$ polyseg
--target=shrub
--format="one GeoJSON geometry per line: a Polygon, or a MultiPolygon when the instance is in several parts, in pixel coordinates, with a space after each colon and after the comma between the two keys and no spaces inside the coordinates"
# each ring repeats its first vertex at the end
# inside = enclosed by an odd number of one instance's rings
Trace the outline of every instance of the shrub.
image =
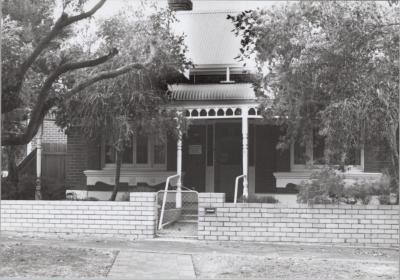
{"type": "Polygon", "coordinates": [[[95,197],[88,197],[81,200],[85,201],[99,201],[99,199],[95,197]]]}
{"type": "MultiPolygon", "coordinates": [[[[2,178],[2,199],[10,199],[31,200],[35,200],[36,176],[25,174],[19,177],[19,181],[17,187],[16,187],[7,180],[7,178],[2,178]]],[[[41,192],[43,200],[61,200],[65,199],[65,188],[63,184],[59,182],[55,179],[48,177],[42,177],[41,182],[41,192]]]]}
{"type": "Polygon", "coordinates": [[[298,186],[299,192],[297,196],[297,201],[301,203],[316,204],[325,204],[338,203],[340,199],[344,194],[344,185],[343,177],[337,174],[334,169],[328,168],[323,168],[323,169],[316,171],[312,173],[309,180],[304,181],[298,186]]]}
{"type": "Polygon", "coordinates": [[[381,205],[384,205],[397,204],[398,198],[398,190],[394,191],[392,185],[393,181],[390,176],[386,173],[384,172],[376,187],[375,192],[378,196],[378,199],[381,205]],[[392,192],[397,196],[395,200],[397,201],[392,203],[390,196],[391,197],[392,192]]]}
{"type": "Polygon", "coordinates": [[[377,196],[379,201],[381,205],[385,205],[396,204],[398,203],[394,201],[391,201],[391,195],[395,195],[397,196],[393,199],[397,201],[398,194],[397,189],[395,192],[393,189],[392,185],[393,181],[389,174],[385,172],[384,171],[379,181],[365,182],[363,183],[363,187],[369,191],[369,195],[372,196],[372,195],[377,196]]]}
{"type": "Polygon", "coordinates": [[[358,202],[360,202],[365,205],[369,204],[369,203],[371,199],[371,192],[372,188],[371,183],[367,182],[361,182],[363,183],[355,182],[354,184],[350,186],[345,188],[344,196],[344,200],[343,201],[348,204],[355,204],[358,202]]]}
{"type": "Polygon", "coordinates": [[[381,177],[379,181],[358,181],[349,186],[345,187],[343,177],[339,175],[333,170],[328,168],[324,168],[311,174],[310,180],[302,182],[299,186],[299,192],[297,198],[298,202],[302,203],[317,204],[329,204],[342,202],[348,204],[352,204],[361,203],[365,205],[369,204],[370,200],[373,195],[378,196],[379,204],[392,204],[391,199],[391,177],[384,173],[381,177]]]}
{"type": "Polygon", "coordinates": [[[1,197],[3,200],[7,200],[14,199],[17,195],[17,190],[14,185],[7,180],[7,178],[1,178],[1,197]]]}
{"type": "Polygon", "coordinates": [[[380,204],[383,205],[390,205],[391,203],[390,199],[390,195],[383,194],[379,196],[378,199],[380,204]]]}
{"type": "Polygon", "coordinates": [[[123,193],[121,197],[120,201],[130,201],[130,196],[129,192],[125,192],[127,193],[123,193]]]}
{"type": "Polygon", "coordinates": [[[35,198],[35,191],[36,179],[34,176],[30,175],[23,175],[19,177],[19,181],[17,185],[14,184],[7,179],[9,178],[2,178],[2,199],[9,200],[14,200],[18,199],[31,200],[35,198]]]}
{"type": "MultiPolygon", "coordinates": [[[[251,203],[271,203],[276,204],[274,203],[279,203],[279,200],[271,196],[257,196],[253,194],[249,194],[249,195],[246,202],[251,203]]],[[[238,199],[239,202],[244,202],[244,200],[243,196],[238,199]]]]}

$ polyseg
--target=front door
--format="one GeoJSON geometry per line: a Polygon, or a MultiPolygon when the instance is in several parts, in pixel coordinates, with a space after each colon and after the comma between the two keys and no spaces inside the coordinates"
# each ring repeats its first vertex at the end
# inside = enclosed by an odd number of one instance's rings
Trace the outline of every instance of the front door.
{"type": "Polygon", "coordinates": [[[190,125],[188,132],[183,141],[183,169],[184,173],[183,180],[183,186],[196,190],[198,192],[205,192],[205,186],[206,146],[206,127],[203,125],[190,125]]]}
{"type": "MultiPolygon", "coordinates": [[[[242,174],[242,138],[241,123],[220,123],[215,125],[215,191],[226,193],[226,201],[233,201],[235,182],[236,177],[242,174]]],[[[240,197],[242,191],[240,187],[239,190],[238,197],[240,197]]]]}

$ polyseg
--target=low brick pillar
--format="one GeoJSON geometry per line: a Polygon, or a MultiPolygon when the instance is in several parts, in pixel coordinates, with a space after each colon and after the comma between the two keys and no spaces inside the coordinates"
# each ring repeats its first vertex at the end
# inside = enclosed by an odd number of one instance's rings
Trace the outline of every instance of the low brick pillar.
{"type": "MultiPolygon", "coordinates": [[[[211,234],[211,230],[217,232],[217,230],[214,226],[217,222],[217,214],[223,207],[225,200],[225,193],[199,193],[198,196],[198,240],[229,240],[228,238],[224,238],[220,237],[219,239],[213,234],[211,234]],[[215,208],[216,212],[215,214],[205,214],[207,208],[212,209],[210,208],[215,208]],[[210,224],[213,223],[213,226],[210,224]]],[[[217,223],[222,226],[223,226],[223,223],[217,223]]]]}
{"type": "Polygon", "coordinates": [[[157,225],[157,218],[158,212],[156,200],[156,192],[130,192],[130,204],[131,210],[135,216],[135,223],[136,223],[134,232],[137,234],[140,239],[154,238],[155,236],[157,225]]]}

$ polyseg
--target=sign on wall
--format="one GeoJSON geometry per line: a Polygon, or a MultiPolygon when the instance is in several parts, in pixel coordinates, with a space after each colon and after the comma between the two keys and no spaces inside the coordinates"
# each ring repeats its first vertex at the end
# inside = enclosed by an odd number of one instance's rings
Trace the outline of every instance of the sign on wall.
{"type": "Polygon", "coordinates": [[[202,153],[202,145],[189,145],[189,155],[201,155],[202,153]]]}

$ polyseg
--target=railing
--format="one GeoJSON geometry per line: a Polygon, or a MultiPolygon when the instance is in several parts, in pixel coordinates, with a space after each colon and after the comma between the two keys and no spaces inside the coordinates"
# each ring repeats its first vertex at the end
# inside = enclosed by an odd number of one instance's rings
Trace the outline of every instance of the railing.
{"type": "Polygon", "coordinates": [[[244,174],[241,175],[236,177],[235,181],[235,185],[234,200],[235,205],[237,202],[237,195],[238,189],[239,179],[244,178],[246,178],[246,175],[244,174]]]}
{"type": "Polygon", "coordinates": [[[170,181],[172,179],[181,176],[178,174],[174,174],[176,175],[169,176],[166,181],[165,190],[164,192],[162,206],[160,216],[159,224],[158,229],[160,230],[162,229],[162,225],[165,208],[165,206],[167,198],[167,194],[170,181]]]}

